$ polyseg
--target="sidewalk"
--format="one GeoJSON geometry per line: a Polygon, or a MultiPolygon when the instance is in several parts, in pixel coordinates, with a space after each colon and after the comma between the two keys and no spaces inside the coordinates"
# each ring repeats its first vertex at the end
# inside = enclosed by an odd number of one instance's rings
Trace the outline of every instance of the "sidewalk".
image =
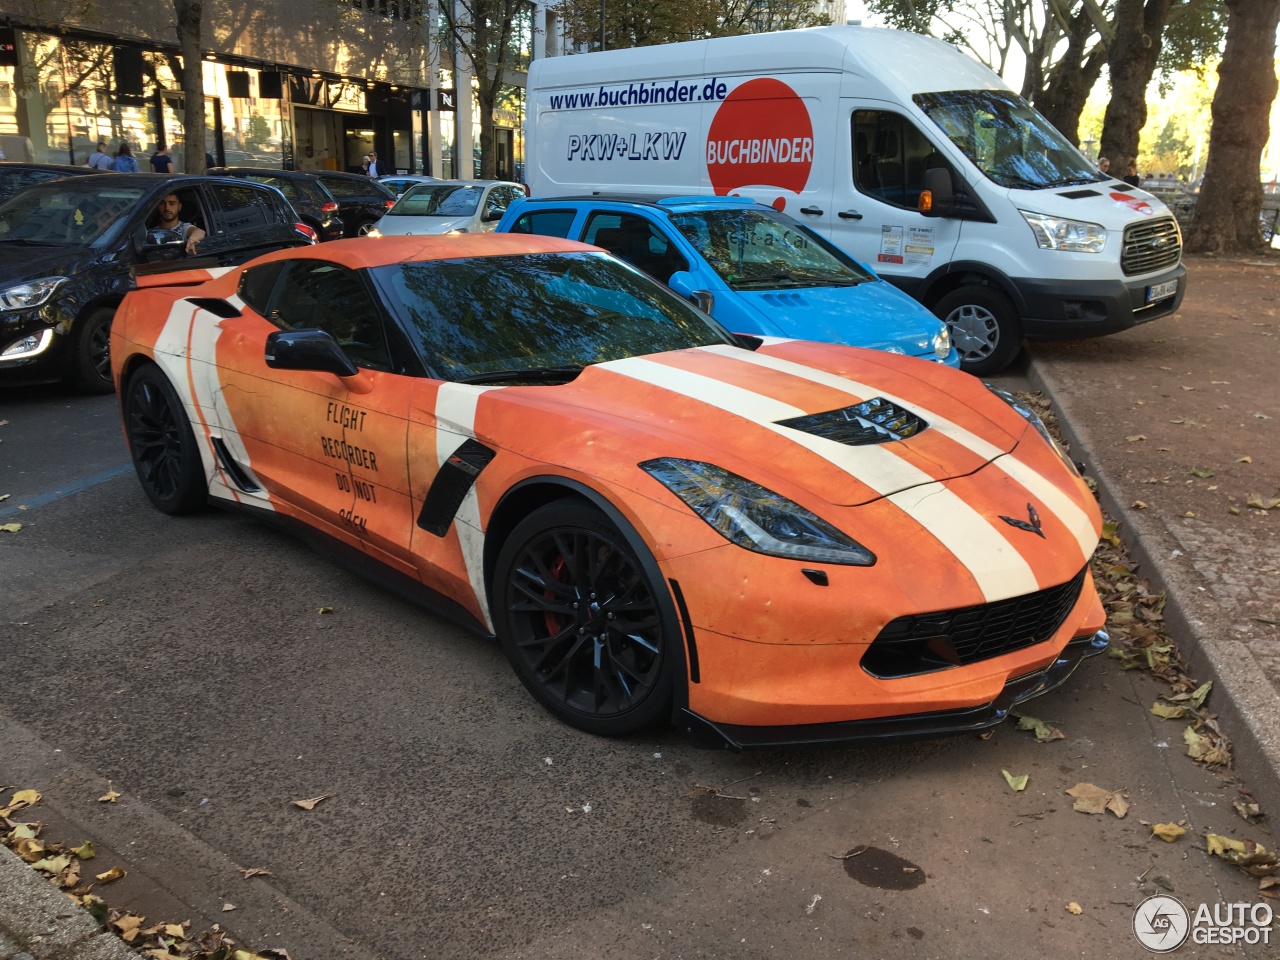
{"type": "Polygon", "coordinates": [[[1103,507],[1121,524],[1118,533],[1140,565],[1139,574],[1167,593],[1165,619],[1197,679],[1215,681],[1209,704],[1233,739],[1236,772],[1273,816],[1280,808],[1280,508],[1249,506],[1251,493],[1267,505],[1280,491],[1280,258],[1260,260],[1188,257],[1189,289],[1179,313],[1113,336],[1085,342],[1033,345],[1028,379],[1051,400],[1074,457],[1084,461],[1098,482],[1103,507]]]}
{"type": "Polygon", "coordinates": [[[113,934],[101,932],[98,923],[81,907],[73,902],[41,874],[31,868],[7,848],[0,847],[0,960],[137,960],[138,956],[113,934]]]}

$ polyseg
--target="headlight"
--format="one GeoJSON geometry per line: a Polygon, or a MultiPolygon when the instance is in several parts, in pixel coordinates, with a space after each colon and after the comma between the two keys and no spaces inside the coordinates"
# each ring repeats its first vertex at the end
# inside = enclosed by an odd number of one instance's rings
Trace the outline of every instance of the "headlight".
{"type": "Polygon", "coordinates": [[[48,277],[19,284],[0,291],[0,310],[10,310],[27,309],[43,305],[50,297],[56,288],[68,278],[62,277],[48,277]]]}
{"type": "Polygon", "coordinates": [[[1071,252],[1102,253],[1106,243],[1106,229],[1100,225],[1088,222],[1068,219],[1021,210],[1021,214],[1032,229],[1040,248],[1071,252]]]}
{"type": "Polygon", "coordinates": [[[877,560],[870,551],[803,507],[755,483],[709,463],[675,458],[660,458],[640,463],[640,467],[665,486],[727,540],[745,549],[771,556],[844,565],[872,566],[877,560]]]}
{"type": "Polygon", "coordinates": [[[932,341],[933,350],[938,359],[944,360],[950,355],[952,347],[949,328],[943,323],[940,330],[934,337],[932,341]]]}
{"type": "Polygon", "coordinates": [[[984,382],[985,386],[994,394],[1010,406],[1021,416],[1028,421],[1069,467],[1075,473],[1080,474],[1074,463],[1052,436],[1043,422],[1031,408],[1009,391],[1004,390],[984,382]]]}

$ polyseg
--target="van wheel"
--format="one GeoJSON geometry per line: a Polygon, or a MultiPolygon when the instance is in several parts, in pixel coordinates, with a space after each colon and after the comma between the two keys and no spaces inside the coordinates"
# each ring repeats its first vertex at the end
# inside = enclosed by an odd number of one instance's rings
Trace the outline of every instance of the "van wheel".
{"type": "Polygon", "coordinates": [[[987,285],[974,284],[962,287],[942,297],[933,307],[933,312],[947,324],[963,370],[975,375],[988,375],[1000,371],[1012,361],[1021,348],[1022,328],[1017,312],[1009,298],[998,289],[987,285]]]}
{"type": "Polygon", "coordinates": [[[68,375],[76,389],[83,393],[96,394],[112,393],[114,389],[111,373],[109,349],[110,331],[114,312],[113,308],[98,308],[81,317],[73,326],[68,361],[68,375]]]}

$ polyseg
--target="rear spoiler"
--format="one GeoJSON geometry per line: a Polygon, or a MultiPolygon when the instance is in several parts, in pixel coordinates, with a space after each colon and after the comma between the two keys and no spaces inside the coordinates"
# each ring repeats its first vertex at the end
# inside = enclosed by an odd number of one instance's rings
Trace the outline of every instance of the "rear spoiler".
{"type": "Polygon", "coordinates": [[[136,265],[133,269],[135,286],[140,289],[157,287],[198,285],[208,282],[226,273],[231,268],[218,265],[216,257],[201,257],[172,261],[165,261],[136,265]]]}

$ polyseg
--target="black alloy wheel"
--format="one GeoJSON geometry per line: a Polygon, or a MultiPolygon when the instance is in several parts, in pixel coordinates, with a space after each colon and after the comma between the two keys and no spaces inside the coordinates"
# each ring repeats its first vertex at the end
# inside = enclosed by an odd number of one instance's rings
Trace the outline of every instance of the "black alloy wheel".
{"type": "Polygon", "coordinates": [[[114,389],[110,360],[110,332],[115,310],[106,307],[93,310],[79,319],[74,325],[70,354],[70,377],[75,387],[81,392],[95,394],[111,393],[114,389]]]}
{"type": "Polygon", "coordinates": [[[669,595],[653,583],[621,534],[598,510],[578,501],[562,500],[540,508],[519,524],[504,545],[498,560],[493,603],[498,636],[517,674],[536,699],[561,720],[580,729],[602,736],[624,736],[649,728],[670,712],[674,658],[680,651],[669,595]]]}
{"type": "Polygon", "coordinates": [[[153,364],[142,368],[130,378],[125,388],[124,413],[126,436],[137,474],[144,491],[156,507],[166,513],[175,515],[193,512],[204,504],[207,496],[207,485],[200,453],[188,418],[176,392],[162,371],[153,364]]]}

